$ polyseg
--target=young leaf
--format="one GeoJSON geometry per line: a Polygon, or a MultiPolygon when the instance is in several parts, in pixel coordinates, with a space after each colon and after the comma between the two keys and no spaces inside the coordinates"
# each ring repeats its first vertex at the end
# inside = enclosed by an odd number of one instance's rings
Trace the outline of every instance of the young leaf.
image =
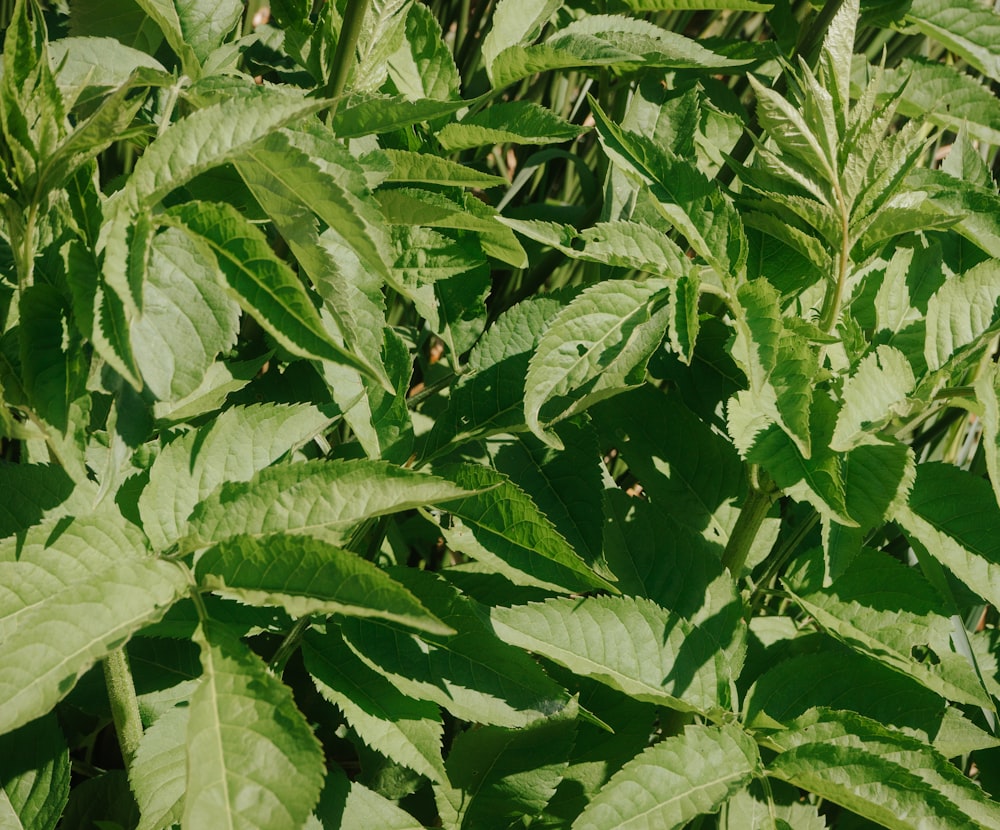
{"type": "Polygon", "coordinates": [[[716,812],[729,797],[747,785],[760,766],[760,760],[755,743],[737,724],[721,727],[687,725],[682,734],[656,743],[627,764],[613,776],[573,824],[573,830],[605,830],[612,827],[634,830],[653,827],[675,830],[700,815],[716,812]]]}
{"type": "Polygon", "coordinates": [[[287,406],[262,404],[246,407],[234,407],[223,412],[205,426],[179,437],[163,448],[150,469],[149,482],[139,499],[138,506],[143,528],[155,548],[160,549],[167,547],[179,538],[194,507],[222,483],[249,480],[255,472],[273,463],[292,448],[310,439],[331,423],[333,415],[317,407],[302,404],[287,406]]]}
{"type": "Polygon", "coordinates": [[[202,586],[250,605],[279,605],[292,617],[304,617],[313,614],[335,614],[378,618],[410,628],[440,635],[448,635],[454,632],[434,617],[413,595],[379,568],[356,554],[308,537],[276,535],[260,538],[233,536],[206,551],[198,557],[195,568],[196,579],[202,586]]]}
{"type": "Polygon", "coordinates": [[[911,366],[903,352],[888,346],[878,346],[875,351],[864,358],[851,376],[845,380],[843,388],[843,402],[830,443],[831,450],[848,451],[863,444],[881,443],[875,432],[891,418],[905,413],[906,398],[913,389],[915,381],[911,366]]]}
{"type": "Polygon", "coordinates": [[[1000,508],[988,482],[956,467],[937,463],[925,463],[917,466],[916,478],[907,503],[896,507],[892,518],[900,524],[912,541],[920,544],[972,590],[992,603],[1000,603],[1000,508]]]}
{"type": "Polygon", "coordinates": [[[179,543],[186,550],[209,545],[234,536],[247,535],[257,537],[278,533],[321,534],[325,537],[343,535],[349,527],[365,519],[471,495],[470,491],[436,476],[417,472],[379,461],[355,460],[351,461],[316,461],[282,465],[261,470],[246,482],[227,482],[196,507],[190,518],[188,536],[179,543]]]}
{"type": "Polygon", "coordinates": [[[492,566],[515,583],[533,585],[564,593],[595,589],[616,590],[608,581],[596,574],[572,548],[527,495],[505,477],[488,467],[466,464],[445,467],[438,472],[473,494],[447,504],[448,512],[460,519],[460,524],[442,530],[450,546],[492,566]]]}
{"type": "Polygon", "coordinates": [[[182,825],[186,826],[242,828],[256,830],[279,826],[302,827],[317,801],[323,782],[325,764],[322,749],[304,717],[297,709],[290,690],[271,674],[261,660],[220,624],[208,621],[201,626],[195,636],[202,650],[203,677],[191,701],[187,733],[188,769],[182,825]]]}
{"type": "Polygon", "coordinates": [[[544,673],[537,663],[522,651],[500,640],[485,620],[485,610],[438,577],[409,568],[395,568],[389,573],[409,588],[431,612],[458,633],[451,638],[427,635],[417,636],[374,620],[351,618],[342,621],[341,628],[345,640],[359,657],[406,695],[436,702],[461,719],[507,727],[520,727],[562,710],[570,701],[568,694],[544,673]]]}
{"type": "Polygon", "coordinates": [[[485,826],[498,822],[504,824],[540,814],[553,795],[562,778],[575,737],[577,721],[577,707],[574,701],[559,713],[519,729],[487,726],[461,733],[454,741],[447,762],[448,778],[435,787],[435,799],[444,825],[457,828],[485,826]]]}
{"type": "Polygon", "coordinates": [[[23,540],[12,539],[0,544],[0,667],[0,697],[6,702],[0,710],[0,735],[45,714],[72,689],[81,675],[95,662],[118,647],[143,625],[157,620],[187,590],[187,582],[180,566],[148,557],[140,532],[122,519],[96,514],[69,522],[51,521],[31,529],[23,540]]]}
{"type": "Polygon", "coordinates": [[[993,705],[968,659],[954,651],[951,643],[952,621],[936,612],[942,605],[942,598],[915,569],[905,567],[886,555],[868,550],[860,553],[846,570],[828,588],[822,588],[824,564],[818,553],[799,560],[799,567],[784,580],[793,597],[810,616],[829,633],[846,644],[911,677],[947,699],[989,707],[993,705]]]}
{"type": "Polygon", "coordinates": [[[538,653],[583,676],[592,677],[635,698],[684,711],[713,712],[728,705],[731,680],[739,673],[740,658],[730,664],[723,652],[738,635],[736,629],[721,633],[730,635],[728,642],[720,642],[716,635],[640,597],[598,597],[562,598],[508,608],[493,608],[489,614],[495,630],[504,641],[538,653]]]}
{"type": "Polygon", "coordinates": [[[426,700],[419,700],[406,696],[385,677],[362,662],[348,646],[335,628],[329,626],[325,635],[307,632],[302,648],[305,665],[321,695],[330,702],[338,706],[353,729],[369,747],[436,782],[447,781],[447,775],[441,753],[443,728],[439,706],[426,700]]]}
{"type": "Polygon", "coordinates": [[[524,403],[525,423],[542,441],[561,450],[559,439],[545,427],[585,408],[589,405],[638,384],[644,377],[646,364],[662,337],[666,326],[666,307],[660,305],[666,283],[661,280],[649,280],[640,283],[608,280],[587,288],[555,317],[542,337],[528,367],[524,403]],[[557,407],[547,407],[543,422],[543,407],[552,401],[557,407]]]}

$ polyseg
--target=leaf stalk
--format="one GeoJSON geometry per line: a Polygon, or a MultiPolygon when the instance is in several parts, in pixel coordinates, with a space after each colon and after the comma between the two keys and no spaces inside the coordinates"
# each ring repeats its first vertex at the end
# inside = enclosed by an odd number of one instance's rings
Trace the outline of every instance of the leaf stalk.
{"type": "Polygon", "coordinates": [[[114,726],[126,771],[130,770],[143,735],[143,730],[136,692],[126,652],[124,647],[110,653],[103,661],[103,670],[114,726]]]}

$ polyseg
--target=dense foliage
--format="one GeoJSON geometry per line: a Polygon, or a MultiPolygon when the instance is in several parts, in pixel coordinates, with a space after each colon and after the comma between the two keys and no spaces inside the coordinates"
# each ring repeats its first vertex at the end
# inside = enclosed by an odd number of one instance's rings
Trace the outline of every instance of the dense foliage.
{"type": "Polygon", "coordinates": [[[825,3],[739,0],[277,0],[268,9],[231,0],[74,0],[68,4],[0,3],[4,25],[0,115],[0,827],[61,828],[546,828],[1000,828],[1000,617],[1000,198],[991,165],[1000,141],[1000,16],[978,0],[829,0],[825,3]]]}

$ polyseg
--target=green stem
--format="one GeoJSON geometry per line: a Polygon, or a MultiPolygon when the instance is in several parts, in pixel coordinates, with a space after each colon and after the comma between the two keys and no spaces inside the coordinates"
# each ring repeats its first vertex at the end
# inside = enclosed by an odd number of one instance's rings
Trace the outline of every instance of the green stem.
{"type": "Polygon", "coordinates": [[[370,0],[348,0],[328,82],[325,91],[325,96],[332,100],[326,116],[327,123],[331,123],[339,104],[339,99],[345,88],[370,0]]]}
{"type": "Polygon", "coordinates": [[[126,653],[123,648],[110,653],[103,661],[104,676],[114,724],[126,771],[129,770],[137,752],[143,735],[143,730],[136,693],[126,653]]]}
{"type": "Polygon", "coordinates": [[[281,643],[272,658],[269,665],[276,676],[280,677],[288,660],[298,647],[302,638],[312,622],[312,617],[308,615],[298,619],[292,628],[281,643]]]}
{"type": "Polygon", "coordinates": [[[762,479],[755,487],[752,483],[723,554],[722,561],[724,566],[728,568],[735,579],[739,579],[751,548],[761,526],[778,494],[769,478],[762,474],[762,479]]]}

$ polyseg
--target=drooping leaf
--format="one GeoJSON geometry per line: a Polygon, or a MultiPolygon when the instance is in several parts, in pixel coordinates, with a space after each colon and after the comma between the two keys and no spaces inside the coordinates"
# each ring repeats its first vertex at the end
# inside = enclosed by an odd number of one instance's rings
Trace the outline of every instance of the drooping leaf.
{"type": "MultiPolygon", "coordinates": [[[[490,618],[499,636],[507,642],[538,653],[583,676],[592,677],[635,698],[686,711],[709,712],[727,705],[730,681],[738,672],[740,660],[730,665],[722,649],[730,644],[719,642],[715,632],[709,632],[643,598],[633,597],[595,597],[578,599],[562,598],[521,606],[491,609],[490,618]]],[[[736,631],[729,631],[730,638],[737,636],[736,631]]]]}
{"type": "Polygon", "coordinates": [[[250,605],[278,605],[295,618],[316,614],[335,614],[378,618],[421,631],[442,635],[449,635],[453,631],[438,620],[408,591],[379,568],[356,554],[308,537],[277,534],[260,538],[234,536],[214,546],[197,558],[194,575],[202,586],[250,605]]]}
{"type": "Polygon", "coordinates": [[[577,708],[574,701],[557,714],[517,729],[489,725],[461,733],[453,743],[447,762],[448,778],[435,787],[435,799],[444,825],[459,828],[483,827],[495,823],[507,823],[540,814],[550,800],[561,780],[575,736],[577,708]]]}
{"type": "Polygon", "coordinates": [[[638,283],[608,280],[587,288],[554,318],[540,340],[528,367],[524,403],[525,423],[540,439],[557,449],[561,449],[559,439],[545,427],[603,399],[638,384],[644,376],[646,364],[662,337],[666,326],[666,307],[658,307],[667,283],[659,279],[638,283]]]}
{"type": "Polygon", "coordinates": [[[10,731],[48,712],[95,662],[118,647],[143,625],[157,620],[187,590],[187,582],[180,566],[149,557],[140,531],[122,519],[98,514],[66,522],[57,519],[32,528],[21,541],[13,538],[0,543],[0,696],[6,702],[0,709],[0,733],[10,731]]]}
{"type": "Polygon", "coordinates": [[[484,620],[485,610],[439,578],[410,568],[396,568],[390,574],[409,588],[432,613],[457,632],[453,637],[417,636],[374,620],[355,618],[342,620],[341,627],[344,638],[353,650],[364,662],[383,675],[400,691],[411,697],[433,701],[463,720],[509,727],[520,727],[562,710],[569,703],[569,696],[541,670],[538,664],[522,651],[500,640],[484,620]]]}
{"type": "Polygon", "coordinates": [[[611,584],[593,571],[526,494],[504,476],[487,467],[467,464],[444,467],[440,473],[474,495],[450,502],[446,509],[461,522],[441,530],[451,547],[490,565],[516,583],[538,586],[563,593],[592,589],[616,590],[611,584]]]}
{"type": "Polygon", "coordinates": [[[259,830],[276,826],[299,827],[304,824],[321,792],[325,765],[322,749],[305,718],[297,709],[290,690],[269,672],[263,662],[220,623],[203,623],[195,635],[202,651],[203,677],[191,701],[187,732],[187,780],[182,825],[187,826],[243,828],[259,830]]]}
{"type": "Polygon", "coordinates": [[[441,749],[443,729],[438,704],[408,697],[382,675],[363,663],[347,645],[337,629],[329,628],[324,636],[308,632],[302,646],[305,664],[319,692],[343,711],[348,722],[366,744],[383,755],[439,782],[447,780],[441,749]]]}
{"type": "Polygon", "coordinates": [[[499,176],[488,174],[453,161],[430,154],[394,149],[387,149],[382,152],[387,156],[393,165],[393,169],[386,179],[387,182],[415,182],[463,187],[472,187],[487,188],[507,184],[507,180],[499,176]]]}
{"type": "Polygon", "coordinates": [[[492,80],[493,66],[498,55],[507,48],[531,43],[536,39],[553,15],[563,4],[563,0],[546,0],[541,4],[527,0],[500,0],[493,15],[492,27],[485,37],[481,49],[484,63],[492,80]]]}
{"type": "Polygon", "coordinates": [[[204,427],[190,432],[174,440],[163,449],[150,469],[149,481],[139,500],[139,510],[145,531],[155,548],[165,548],[178,539],[194,506],[224,482],[247,481],[258,470],[270,465],[289,450],[317,434],[332,421],[331,413],[315,406],[262,404],[246,407],[236,407],[226,410],[204,427]]]}
{"type": "Polygon", "coordinates": [[[754,741],[737,724],[720,727],[687,725],[683,734],[668,738],[651,746],[616,773],[573,824],[573,830],[603,830],[612,826],[630,830],[677,829],[700,815],[717,812],[724,802],[748,783],[761,764],[754,741]]]}
{"type": "Polygon", "coordinates": [[[342,534],[351,526],[365,519],[467,496],[471,491],[435,476],[376,461],[354,460],[301,462],[262,469],[246,482],[227,482],[199,504],[189,518],[189,535],[180,541],[181,548],[188,550],[240,535],[258,537],[278,533],[320,534],[327,538],[331,535],[342,534]]]}

